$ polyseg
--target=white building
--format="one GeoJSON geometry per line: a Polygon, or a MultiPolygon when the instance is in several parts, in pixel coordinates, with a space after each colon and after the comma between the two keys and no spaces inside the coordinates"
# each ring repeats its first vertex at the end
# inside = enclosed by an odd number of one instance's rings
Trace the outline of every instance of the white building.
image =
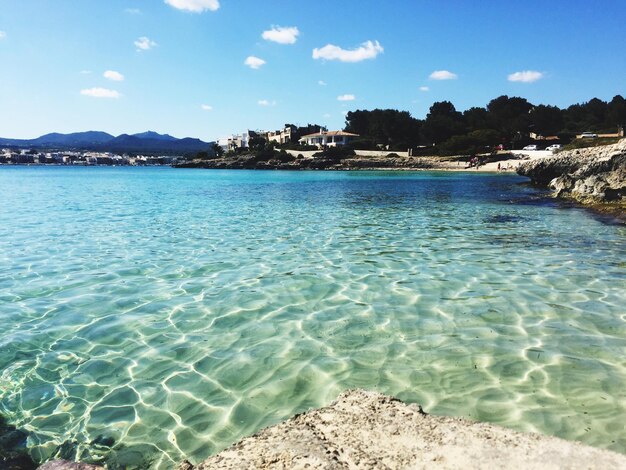
{"type": "Polygon", "coordinates": [[[221,147],[225,151],[234,150],[238,148],[248,148],[250,139],[250,131],[246,130],[241,134],[235,134],[228,136],[219,138],[217,141],[217,145],[221,147]]]}
{"type": "Polygon", "coordinates": [[[353,140],[355,137],[359,137],[359,135],[341,131],[321,131],[317,133],[306,135],[299,139],[299,144],[317,146],[318,148],[333,147],[346,144],[353,140]]]}

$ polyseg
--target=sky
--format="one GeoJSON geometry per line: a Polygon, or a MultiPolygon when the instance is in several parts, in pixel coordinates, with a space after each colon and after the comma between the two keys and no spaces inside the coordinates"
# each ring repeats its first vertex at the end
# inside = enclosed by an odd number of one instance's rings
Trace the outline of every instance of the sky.
{"type": "Polygon", "coordinates": [[[246,130],[277,130],[286,123],[327,125],[331,130],[344,128],[346,111],[361,109],[392,108],[408,111],[415,117],[424,118],[435,101],[449,100],[460,110],[484,105],[499,95],[521,96],[533,103],[564,107],[596,97],[607,101],[617,94],[626,95],[626,0],[516,0],[319,0],[312,2],[285,0],[0,0],[0,137],[31,138],[50,132],[105,131],[115,135],[149,130],[181,137],[197,137],[207,141],[246,130]]]}

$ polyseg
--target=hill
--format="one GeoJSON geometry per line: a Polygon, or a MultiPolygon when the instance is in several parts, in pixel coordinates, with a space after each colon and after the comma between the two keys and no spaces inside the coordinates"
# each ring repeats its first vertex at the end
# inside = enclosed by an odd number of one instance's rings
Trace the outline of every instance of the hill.
{"type": "Polygon", "coordinates": [[[34,139],[22,139],[0,138],[0,147],[33,148],[56,150],[80,150],[103,151],[122,153],[142,153],[181,154],[208,150],[211,144],[197,139],[188,137],[180,139],[167,134],[161,134],[151,131],[131,135],[127,134],[122,134],[116,137],[105,132],[95,131],[87,131],[67,134],[55,133],[46,134],[34,139]]]}

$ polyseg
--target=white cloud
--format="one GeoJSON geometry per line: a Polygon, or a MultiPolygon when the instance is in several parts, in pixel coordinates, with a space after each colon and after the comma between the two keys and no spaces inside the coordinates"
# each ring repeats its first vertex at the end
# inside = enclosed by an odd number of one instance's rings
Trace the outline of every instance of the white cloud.
{"type": "Polygon", "coordinates": [[[325,86],[328,84],[325,81],[321,80],[319,80],[318,83],[320,86],[325,86]]]}
{"type": "Polygon", "coordinates": [[[426,92],[430,90],[431,89],[427,86],[422,86],[418,89],[420,89],[420,91],[426,92]]]}
{"type": "Polygon", "coordinates": [[[529,71],[522,71],[513,73],[508,76],[508,80],[512,82],[516,82],[531,83],[540,80],[545,75],[541,72],[527,70],[529,71]]]}
{"type": "Polygon", "coordinates": [[[124,11],[129,14],[135,14],[133,15],[141,14],[141,10],[137,8],[126,8],[124,11]]]}
{"type": "Polygon", "coordinates": [[[432,72],[429,78],[433,80],[451,80],[456,79],[459,77],[454,73],[450,72],[446,70],[439,70],[441,71],[436,71],[432,72]]]}
{"type": "Polygon", "coordinates": [[[375,59],[379,53],[383,53],[384,49],[378,41],[372,42],[371,40],[363,43],[358,48],[350,50],[342,49],[341,47],[329,44],[319,49],[315,48],[312,55],[313,59],[337,60],[344,62],[359,62],[368,59],[375,59]]]}
{"type": "Polygon", "coordinates": [[[213,109],[213,107],[209,105],[205,104],[202,104],[201,107],[202,110],[208,111],[212,111],[213,109]]]}
{"type": "Polygon", "coordinates": [[[268,106],[274,106],[276,105],[276,101],[271,101],[264,99],[258,101],[258,105],[261,106],[267,107],[268,106]]]}
{"type": "Polygon", "coordinates": [[[121,95],[118,91],[103,88],[95,87],[96,88],[84,89],[80,91],[81,95],[88,96],[96,98],[114,98],[116,99],[121,97],[121,95]]]}
{"type": "Polygon", "coordinates": [[[133,44],[137,47],[137,51],[141,52],[142,51],[148,50],[158,45],[157,44],[157,43],[144,36],[137,39],[133,44]]]}
{"type": "Polygon", "coordinates": [[[1,30],[0,31],[0,40],[5,38],[6,36],[6,32],[1,30]]]}
{"type": "Polygon", "coordinates": [[[353,101],[356,99],[355,95],[351,94],[345,94],[337,97],[337,100],[340,101],[353,101]]]}
{"type": "Polygon", "coordinates": [[[330,113],[325,113],[323,116],[323,118],[328,118],[332,117],[330,113]]]}
{"type": "Polygon", "coordinates": [[[82,70],[81,69],[80,74],[87,75],[92,73],[92,71],[90,70],[82,70]]]}
{"type": "Polygon", "coordinates": [[[116,71],[108,70],[103,73],[103,77],[109,80],[114,81],[124,81],[124,75],[116,71]]]}
{"type": "Polygon", "coordinates": [[[346,116],[347,116],[347,115],[349,111],[345,110],[343,111],[341,111],[341,115],[346,116]]]}
{"type": "Polygon", "coordinates": [[[272,29],[263,32],[262,35],[263,39],[281,44],[294,44],[297,40],[300,33],[297,27],[288,27],[272,26],[272,29]]]}
{"type": "Polygon", "coordinates": [[[215,11],[219,9],[220,5],[218,0],[165,0],[165,3],[177,9],[191,12],[196,13],[201,13],[208,10],[215,11]]]}
{"type": "Polygon", "coordinates": [[[266,63],[264,60],[254,56],[248,56],[244,62],[244,64],[255,70],[258,69],[266,63]]]}

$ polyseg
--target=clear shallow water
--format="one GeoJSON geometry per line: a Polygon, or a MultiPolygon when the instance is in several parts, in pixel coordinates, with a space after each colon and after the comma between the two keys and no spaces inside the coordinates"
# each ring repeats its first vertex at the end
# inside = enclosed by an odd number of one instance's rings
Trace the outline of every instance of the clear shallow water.
{"type": "Polygon", "coordinates": [[[561,208],[540,198],[516,176],[427,173],[243,172],[122,168],[4,168],[0,170],[0,411],[10,423],[27,432],[30,452],[37,460],[60,456],[105,461],[113,468],[128,465],[169,469],[185,456],[196,462],[253,432],[313,406],[327,405],[343,389],[358,387],[378,390],[424,406],[429,413],[464,416],[527,431],[538,431],[626,453],[626,228],[602,223],[582,210],[561,208]]]}

